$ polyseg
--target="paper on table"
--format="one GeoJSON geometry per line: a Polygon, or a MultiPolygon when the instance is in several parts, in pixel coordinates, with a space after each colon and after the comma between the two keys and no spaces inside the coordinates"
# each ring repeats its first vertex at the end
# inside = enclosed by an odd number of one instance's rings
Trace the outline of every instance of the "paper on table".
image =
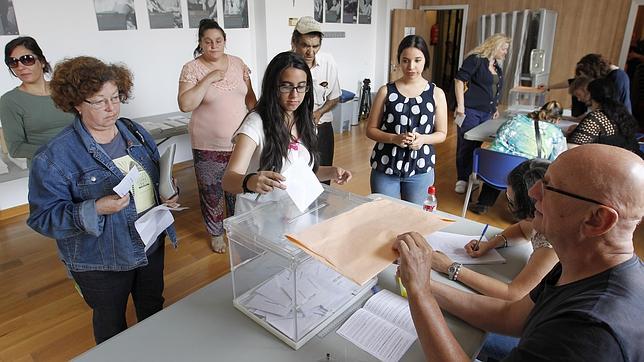
{"type": "MultiPolygon", "coordinates": [[[[444,253],[454,261],[463,264],[501,264],[507,261],[500,255],[496,249],[491,249],[484,255],[477,258],[473,258],[469,256],[463,247],[471,240],[480,238],[477,236],[473,236],[450,233],[446,232],[437,231],[425,237],[434,250],[438,250],[444,253]]],[[[482,240],[487,241],[484,237],[482,240]]]]}
{"type": "Polygon", "coordinates": [[[286,192],[301,212],[304,212],[312,202],[316,200],[323,191],[323,188],[309,165],[298,159],[291,164],[289,168],[282,173],[286,180],[282,183],[286,186],[286,192]]]}
{"type": "Polygon", "coordinates": [[[154,242],[162,232],[174,222],[174,219],[170,211],[172,209],[166,205],[162,204],[151,209],[138,219],[136,220],[135,227],[145,245],[146,252],[148,249],[154,242]]]}
{"type": "Polygon", "coordinates": [[[419,208],[408,206],[398,202],[382,199],[366,203],[344,213],[312,226],[296,234],[289,234],[285,236],[309,254],[325,263],[346,277],[361,285],[365,283],[389,265],[398,257],[392,247],[397,236],[405,232],[416,231],[423,235],[427,235],[448,225],[447,221],[432,213],[426,212],[419,208]]]}
{"type": "Polygon", "coordinates": [[[364,307],[355,312],[337,331],[337,333],[375,357],[383,361],[398,361],[404,354],[417,338],[407,300],[386,290],[382,290],[368,300],[364,307]]]}
{"type": "Polygon", "coordinates": [[[138,168],[134,165],[127,174],[113,189],[121,198],[130,191],[132,187],[135,183],[139,176],[139,172],[138,168]]]}

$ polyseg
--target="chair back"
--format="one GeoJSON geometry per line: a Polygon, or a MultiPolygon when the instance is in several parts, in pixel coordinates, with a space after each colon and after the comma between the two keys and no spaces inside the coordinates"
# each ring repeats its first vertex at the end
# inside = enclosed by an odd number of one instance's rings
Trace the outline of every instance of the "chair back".
{"type": "Polygon", "coordinates": [[[476,148],[473,154],[473,173],[487,183],[499,189],[507,189],[507,176],[513,169],[523,162],[528,160],[527,158],[519,156],[490,150],[481,148],[476,148]]]}

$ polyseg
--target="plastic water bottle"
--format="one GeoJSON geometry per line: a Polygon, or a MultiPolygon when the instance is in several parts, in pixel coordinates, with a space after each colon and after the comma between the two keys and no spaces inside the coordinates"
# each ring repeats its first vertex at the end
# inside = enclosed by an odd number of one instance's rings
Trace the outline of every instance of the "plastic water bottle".
{"type": "Polygon", "coordinates": [[[429,186],[427,191],[428,195],[426,199],[423,204],[423,210],[430,212],[434,212],[437,208],[437,204],[436,189],[434,186],[429,186]]]}

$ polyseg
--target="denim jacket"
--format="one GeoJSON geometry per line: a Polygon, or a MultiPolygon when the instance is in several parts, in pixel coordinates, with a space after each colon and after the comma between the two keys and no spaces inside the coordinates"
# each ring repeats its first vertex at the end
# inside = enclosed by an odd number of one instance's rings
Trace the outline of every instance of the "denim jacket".
{"type": "MultiPolygon", "coordinates": [[[[123,179],[124,175],[84,127],[78,117],[72,124],[64,129],[47,144],[38,150],[32,161],[29,180],[29,195],[30,215],[27,222],[30,227],[42,234],[55,239],[64,262],[71,271],[124,271],[147,265],[147,259],[143,243],[134,225],[138,217],[133,198],[123,210],[110,215],[97,215],[95,201],[101,197],[114,194],[113,188],[123,179]]],[[[150,147],[143,144],[130,132],[124,122],[119,119],[116,124],[120,133],[126,141],[127,153],[146,170],[157,187],[155,194],[158,202],[159,169],[157,163],[159,156],[156,144],[148,132],[139,125],[135,125],[150,147]]],[[[177,243],[174,225],[165,230],[176,248],[177,243]]]]}

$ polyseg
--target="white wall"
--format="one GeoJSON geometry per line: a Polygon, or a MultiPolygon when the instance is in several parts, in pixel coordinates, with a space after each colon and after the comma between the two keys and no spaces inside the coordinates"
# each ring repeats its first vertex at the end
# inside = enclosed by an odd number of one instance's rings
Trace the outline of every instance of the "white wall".
{"type": "MultiPolygon", "coordinates": [[[[67,57],[82,55],[94,56],[109,62],[120,62],[126,64],[134,75],[134,99],[122,107],[121,114],[134,119],[178,110],[176,99],[179,75],[182,65],[191,59],[196,43],[197,29],[150,29],[145,0],[134,0],[138,29],[130,31],[98,31],[93,0],[64,0],[56,1],[34,0],[18,0],[14,3],[20,34],[33,36],[38,42],[52,65],[67,57]]],[[[372,24],[323,24],[323,31],[345,31],[346,38],[328,38],[323,40],[322,51],[332,53],[338,65],[341,88],[358,93],[358,86],[365,77],[372,79],[372,90],[376,89],[386,81],[388,64],[390,16],[392,8],[411,8],[411,0],[375,0],[373,6],[372,24]]],[[[313,14],[313,0],[282,0],[249,0],[249,29],[225,29],[227,34],[227,52],[243,59],[253,72],[251,76],[255,90],[259,93],[261,77],[267,64],[275,54],[290,49],[290,39],[294,27],[288,25],[289,16],[296,18],[313,14]]],[[[2,184],[3,191],[0,195],[0,210],[26,203],[26,180],[22,180],[19,187],[2,184]],[[5,198],[7,194],[15,195],[10,199],[5,198]]],[[[6,69],[0,72],[0,95],[19,84],[18,79],[12,76],[6,69]]],[[[190,159],[188,136],[182,136],[173,139],[178,145],[177,162],[190,159]]],[[[0,47],[4,47],[14,36],[0,36],[0,47]]],[[[188,24],[187,7],[182,3],[184,25],[188,24]]],[[[223,14],[222,2],[218,1],[220,20],[223,14]]]]}

